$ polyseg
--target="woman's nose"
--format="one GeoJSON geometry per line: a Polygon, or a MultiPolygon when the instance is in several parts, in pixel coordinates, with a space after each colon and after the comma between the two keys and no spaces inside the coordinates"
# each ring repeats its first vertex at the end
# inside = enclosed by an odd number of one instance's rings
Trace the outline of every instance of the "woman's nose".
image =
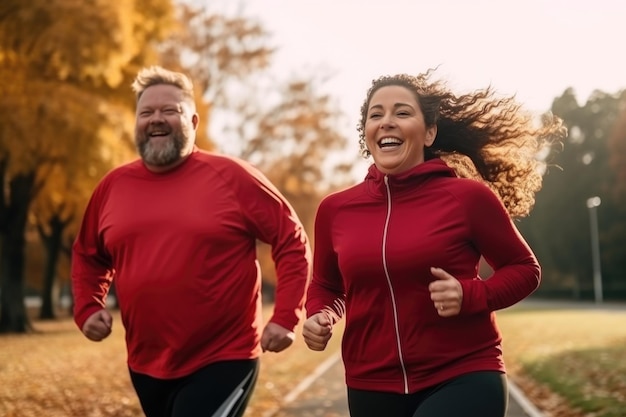
{"type": "Polygon", "coordinates": [[[395,124],[391,115],[387,114],[385,115],[383,115],[380,120],[380,128],[383,129],[391,127],[393,127],[395,124]]]}

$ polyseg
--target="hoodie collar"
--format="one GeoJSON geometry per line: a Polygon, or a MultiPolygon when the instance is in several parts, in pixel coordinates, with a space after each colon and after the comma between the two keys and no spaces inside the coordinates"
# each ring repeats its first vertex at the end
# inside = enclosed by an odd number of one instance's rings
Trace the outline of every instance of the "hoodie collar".
{"type": "Polygon", "coordinates": [[[444,161],[439,158],[433,158],[417,165],[408,170],[398,174],[384,174],[373,164],[369,167],[368,172],[365,178],[365,182],[370,184],[371,188],[376,189],[381,189],[385,187],[384,178],[388,176],[388,184],[394,189],[412,188],[431,178],[438,177],[457,177],[455,171],[447,165],[444,161]]]}

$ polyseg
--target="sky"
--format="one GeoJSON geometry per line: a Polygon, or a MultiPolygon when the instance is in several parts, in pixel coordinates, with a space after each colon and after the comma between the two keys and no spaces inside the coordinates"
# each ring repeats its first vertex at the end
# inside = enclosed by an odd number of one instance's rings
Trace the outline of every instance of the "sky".
{"type": "Polygon", "coordinates": [[[259,21],[271,35],[270,41],[278,48],[272,70],[278,75],[321,74],[329,77],[322,88],[335,97],[348,118],[350,128],[356,126],[360,107],[371,81],[378,76],[399,73],[420,73],[437,66],[437,77],[446,79],[450,87],[461,92],[492,85],[500,94],[514,95],[530,109],[543,112],[549,110],[553,99],[561,95],[566,88],[572,87],[581,105],[596,88],[612,94],[626,88],[626,51],[624,25],[626,21],[626,0],[432,0],[213,0],[209,9],[227,14],[236,12],[259,21]]]}

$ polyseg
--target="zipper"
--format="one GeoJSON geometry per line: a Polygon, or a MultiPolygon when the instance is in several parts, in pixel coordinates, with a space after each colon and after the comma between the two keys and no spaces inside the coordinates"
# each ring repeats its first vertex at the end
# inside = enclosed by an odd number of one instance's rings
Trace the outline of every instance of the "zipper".
{"type": "Polygon", "coordinates": [[[399,355],[399,359],[403,377],[404,389],[404,393],[408,395],[408,378],[403,356],[400,336],[398,316],[398,311],[394,292],[389,273],[387,263],[386,251],[387,243],[387,234],[392,207],[391,194],[388,175],[385,175],[384,180],[387,196],[387,214],[383,233],[382,250],[383,266],[387,282],[391,297],[394,317],[394,325],[396,336],[396,342],[399,355]]]}

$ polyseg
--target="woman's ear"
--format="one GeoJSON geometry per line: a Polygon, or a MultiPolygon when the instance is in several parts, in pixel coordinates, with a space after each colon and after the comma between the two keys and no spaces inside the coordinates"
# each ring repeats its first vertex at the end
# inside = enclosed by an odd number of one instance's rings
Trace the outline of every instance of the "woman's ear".
{"type": "Polygon", "coordinates": [[[427,128],[425,140],[424,146],[429,147],[433,144],[437,134],[437,126],[436,124],[427,128]]]}

